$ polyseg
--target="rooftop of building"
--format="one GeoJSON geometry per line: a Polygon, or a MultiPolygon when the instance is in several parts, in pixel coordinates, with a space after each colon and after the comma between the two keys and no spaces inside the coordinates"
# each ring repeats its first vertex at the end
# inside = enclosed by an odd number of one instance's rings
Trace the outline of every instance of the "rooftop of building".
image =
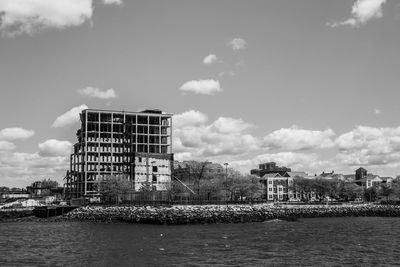
{"type": "MultiPolygon", "coordinates": [[[[268,178],[283,178],[283,176],[278,173],[268,173],[264,175],[260,178],[260,180],[264,180],[268,178]]],[[[286,178],[285,176],[284,178],[286,178]]]]}
{"type": "Polygon", "coordinates": [[[82,114],[84,112],[96,112],[107,113],[126,114],[132,114],[139,115],[137,114],[144,115],[154,115],[169,116],[173,116],[173,114],[164,112],[162,110],[158,109],[146,109],[139,111],[133,112],[135,111],[116,110],[95,109],[90,108],[88,109],[86,109],[82,110],[82,114]]]}

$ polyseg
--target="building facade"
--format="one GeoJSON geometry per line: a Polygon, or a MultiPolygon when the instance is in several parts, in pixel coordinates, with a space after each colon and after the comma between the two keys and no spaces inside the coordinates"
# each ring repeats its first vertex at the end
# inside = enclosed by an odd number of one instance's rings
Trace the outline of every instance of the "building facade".
{"type": "Polygon", "coordinates": [[[226,174],[224,167],[220,164],[207,161],[203,162],[195,161],[182,161],[184,162],[174,161],[173,176],[190,188],[194,190],[198,189],[199,184],[199,180],[214,178],[219,178],[223,179],[226,174]]]}
{"type": "Polygon", "coordinates": [[[308,177],[308,174],[304,172],[287,172],[282,175],[278,173],[269,173],[260,178],[260,182],[264,184],[265,192],[265,198],[269,201],[279,202],[280,201],[300,201],[302,197],[315,198],[315,192],[306,193],[309,194],[306,196],[294,191],[294,178],[299,177],[305,178],[308,177]]]}
{"type": "Polygon", "coordinates": [[[172,114],[166,114],[159,110],[146,110],[139,112],[114,111],[108,110],[86,109],[81,112],[80,116],[81,126],[77,133],[78,142],[73,146],[74,150],[70,157],[70,168],[66,176],[66,193],[68,198],[76,198],[98,194],[98,185],[101,180],[110,176],[119,176],[132,182],[132,190],[137,191],[146,188],[152,190],[166,190],[170,187],[173,157],[172,150],[172,114]]]}

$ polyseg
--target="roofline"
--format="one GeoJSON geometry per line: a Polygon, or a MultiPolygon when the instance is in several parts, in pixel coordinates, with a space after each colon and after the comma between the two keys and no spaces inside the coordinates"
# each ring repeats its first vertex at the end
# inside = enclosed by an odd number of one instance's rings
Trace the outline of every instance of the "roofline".
{"type": "Polygon", "coordinates": [[[136,112],[120,110],[113,110],[97,109],[87,108],[89,109],[84,109],[83,108],[82,113],[88,111],[106,112],[111,113],[118,113],[135,114],[135,115],[142,114],[158,116],[172,116],[175,114],[171,113],[164,113],[158,114],[154,113],[150,113],[138,111],[136,112]]]}

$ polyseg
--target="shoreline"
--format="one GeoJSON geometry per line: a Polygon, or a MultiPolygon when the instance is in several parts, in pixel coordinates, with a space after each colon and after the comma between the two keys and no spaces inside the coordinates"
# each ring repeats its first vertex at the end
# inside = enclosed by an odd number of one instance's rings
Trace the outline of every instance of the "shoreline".
{"type": "Polygon", "coordinates": [[[78,208],[62,216],[43,218],[34,217],[31,213],[24,211],[24,214],[18,214],[18,211],[10,211],[11,215],[3,216],[8,213],[1,210],[0,222],[106,222],[122,222],[144,224],[176,225],[185,224],[208,224],[260,222],[278,219],[290,221],[296,221],[302,218],[339,217],[400,217],[400,206],[388,205],[366,204],[352,204],[337,206],[328,206],[322,205],[318,206],[304,205],[273,206],[269,204],[258,204],[254,205],[226,205],[182,206],[162,207],[140,206],[113,206],[109,207],[99,206],[86,206],[78,208]]]}

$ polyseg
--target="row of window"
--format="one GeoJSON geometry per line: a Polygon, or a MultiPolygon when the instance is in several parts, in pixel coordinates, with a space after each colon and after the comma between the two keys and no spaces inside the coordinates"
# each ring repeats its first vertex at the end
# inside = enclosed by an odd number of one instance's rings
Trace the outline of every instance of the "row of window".
{"type": "Polygon", "coordinates": [[[96,123],[88,123],[87,127],[87,131],[89,132],[93,132],[110,133],[112,132],[116,134],[132,133],[153,134],[160,134],[164,135],[169,134],[169,127],[159,126],[154,126],[126,125],[128,126],[119,125],[103,124],[105,123],[100,124],[100,125],[96,123]]]}
{"type": "Polygon", "coordinates": [[[132,124],[137,122],[139,124],[149,124],[154,125],[156,124],[169,125],[169,118],[165,117],[157,116],[132,115],[117,114],[105,113],[96,113],[92,112],[87,114],[88,118],[88,122],[105,122],[112,123],[110,122],[119,123],[130,123],[132,124]],[[124,122],[124,118],[125,116],[125,120],[124,122]]]}

